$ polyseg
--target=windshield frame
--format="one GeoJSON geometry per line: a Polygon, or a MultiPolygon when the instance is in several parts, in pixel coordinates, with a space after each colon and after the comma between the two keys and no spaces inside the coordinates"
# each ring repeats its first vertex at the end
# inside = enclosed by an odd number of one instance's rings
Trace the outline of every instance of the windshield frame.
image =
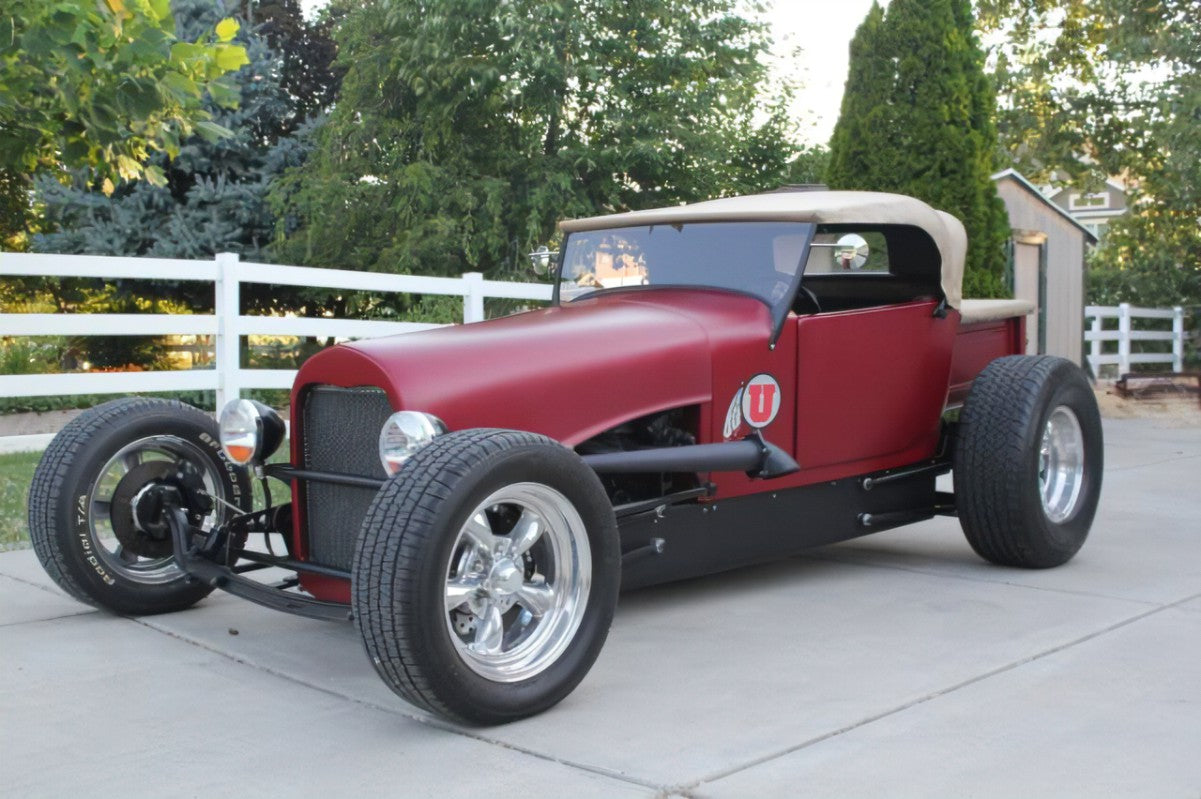
{"type": "Polygon", "coordinates": [[[623,225],[570,232],[566,234],[560,247],[556,263],[551,302],[553,306],[562,306],[561,289],[564,282],[563,272],[572,236],[636,228],[652,230],[658,226],[670,227],[694,225],[737,225],[775,223],[796,226],[805,237],[799,253],[799,260],[788,287],[780,301],[774,304],[761,294],[732,287],[697,283],[667,283],[590,289],[567,301],[567,306],[578,299],[586,299],[609,294],[651,291],[662,289],[696,289],[722,291],[752,298],[766,305],[772,318],[772,326],[769,344],[773,348],[792,309],[801,283],[811,244],[816,234],[818,226],[815,222],[766,219],[743,219],[723,221],[697,220],[693,222],[623,225]]]}

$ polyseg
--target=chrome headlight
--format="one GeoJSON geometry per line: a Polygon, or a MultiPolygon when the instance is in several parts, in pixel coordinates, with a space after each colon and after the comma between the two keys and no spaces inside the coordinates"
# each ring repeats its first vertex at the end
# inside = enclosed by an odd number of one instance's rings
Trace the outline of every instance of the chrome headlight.
{"type": "Polygon", "coordinates": [[[233,462],[243,466],[263,462],[278,449],[284,438],[285,428],[283,421],[270,407],[254,400],[241,399],[231,401],[222,409],[219,419],[219,439],[223,450],[233,462]]]}
{"type": "Polygon", "coordinates": [[[383,426],[379,436],[379,457],[386,473],[390,475],[395,474],[412,455],[432,441],[435,436],[447,433],[447,427],[440,419],[429,414],[415,411],[399,411],[390,416],[383,426]]]}

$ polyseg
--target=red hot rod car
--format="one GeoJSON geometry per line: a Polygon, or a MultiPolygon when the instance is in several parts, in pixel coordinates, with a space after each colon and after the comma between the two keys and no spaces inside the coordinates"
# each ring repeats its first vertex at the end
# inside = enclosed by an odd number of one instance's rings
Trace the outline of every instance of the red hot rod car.
{"type": "Polygon", "coordinates": [[[946,514],[958,516],[971,546],[986,559],[1005,566],[1043,568],[1067,562],[1085,541],[1098,501],[1103,459],[1096,400],[1079,368],[1062,359],[1024,355],[1026,306],[1019,302],[960,300],[965,234],[957,220],[910,197],[859,192],[780,192],[566,222],[552,307],[477,324],[335,346],[306,361],[291,392],[291,461],[264,465],[283,440],[284,424],[268,407],[238,399],[221,411],[220,422],[178,403],[129,397],[78,416],[51,444],[37,470],[30,493],[30,534],[45,568],[70,595],[121,614],[143,614],[185,609],[217,587],[268,606],[318,618],[354,620],[379,676],[403,698],[436,714],[476,723],[499,723],[542,711],[565,697],[587,673],[606,637],[620,589],[695,577],[946,514]],[[263,508],[251,508],[252,478],[285,482],[291,494],[263,508]],[[247,575],[271,566],[290,577],[274,584],[247,575]],[[953,493],[936,490],[936,477],[954,470],[953,493]]]}

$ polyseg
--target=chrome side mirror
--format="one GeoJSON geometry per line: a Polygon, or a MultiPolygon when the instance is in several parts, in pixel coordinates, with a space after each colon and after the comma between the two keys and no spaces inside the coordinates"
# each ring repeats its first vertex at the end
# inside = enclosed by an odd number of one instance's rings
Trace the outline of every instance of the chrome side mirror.
{"type": "Polygon", "coordinates": [[[867,241],[860,234],[850,233],[839,238],[835,245],[835,268],[843,270],[859,270],[867,261],[869,254],[869,247],[867,241]]]}
{"type": "Polygon", "coordinates": [[[533,271],[538,275],[543,276],[548,275],[552,269],[552,265],[559,254],[559,251],[551,251],[546,245],[542,245],[536,250],[526,255],[530,260],[533,271]]]}

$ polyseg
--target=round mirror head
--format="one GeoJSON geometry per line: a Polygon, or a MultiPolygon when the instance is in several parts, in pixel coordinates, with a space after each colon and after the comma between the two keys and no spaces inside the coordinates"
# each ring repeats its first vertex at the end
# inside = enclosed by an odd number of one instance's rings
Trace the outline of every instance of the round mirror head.
{"type": "Polygon", "coordinates": [[[867,261],[869,254],[869,247],[867,241],[860,234],[850,233],[839,238],[835,246],[835,254],[836,268],[844,270],[859,270],[867,261]]]}
{"type": "Polygon", "coordinates": [[[528,254],[533,270],[537,275],[546,275],[550,273],[557,252],[550,251],[546,245],[542,245],[536,250],[528,254]]]}

